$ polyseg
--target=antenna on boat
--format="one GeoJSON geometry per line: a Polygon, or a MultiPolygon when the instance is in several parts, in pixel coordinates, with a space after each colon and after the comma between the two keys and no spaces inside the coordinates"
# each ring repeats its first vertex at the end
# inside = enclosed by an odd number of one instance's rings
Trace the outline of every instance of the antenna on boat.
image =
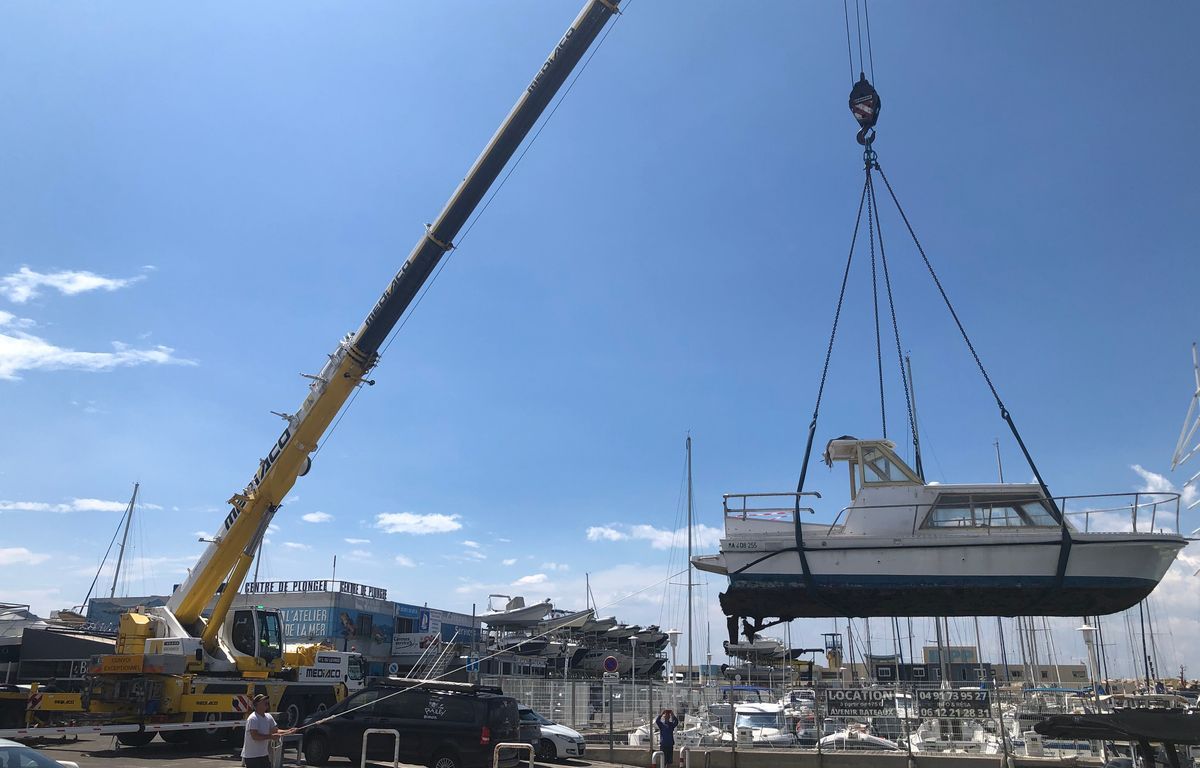
{"type": "Polygon", "coordinates": [[[995,453],[998,471],[999,481],[1002,485],[1004,482],[1003,469],[998,438],[994,438],[993,444],[995,453]]]}

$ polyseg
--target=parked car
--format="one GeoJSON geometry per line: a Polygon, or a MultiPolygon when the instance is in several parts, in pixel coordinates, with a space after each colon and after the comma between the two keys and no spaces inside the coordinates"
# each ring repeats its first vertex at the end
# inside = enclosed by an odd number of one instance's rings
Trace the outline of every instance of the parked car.
{"type": "Polygon", "coordinates": [[[585,750],[585,738],[577,731],[548,719],[528,707],[522,706],[519,710],[522,726],[529,722],[540,727],[540,740],[535,744],[537,758],[544,761],[561,759],[567,757],[583,757],[585,750]]]}
{"type": "Polygon", "coordinates": [[[67,761],[56,761],[20,743],[5,739],[0,739],[0,766],[7,768],[79,768],[78,763],[67,761]]]}
{"type": "MultiPolygon", "coordinates": [[[[399,757],[401,762],[440,768],[492,768],[495,744],[518,741],[521,735],[517,700],[503,695],[500,688],[469,684],[389,678],[356,693],[324,712],[309,716],[303,723],[315,725],[304,729],[303,749],[306,762],[311,765],[327,765],[333,756],[349,757],[356,765],[361,761],[364,731],[369,728],[395,729],[399,735],[399,757]]],[[[370,735],[367,747],[367,759],[392,761],[395,741],[388,734],[370,735]]],[[[506,768],[516,766],[520,759],[516,750],[506,749],[500,754],[500,764],[506,768]]]]}

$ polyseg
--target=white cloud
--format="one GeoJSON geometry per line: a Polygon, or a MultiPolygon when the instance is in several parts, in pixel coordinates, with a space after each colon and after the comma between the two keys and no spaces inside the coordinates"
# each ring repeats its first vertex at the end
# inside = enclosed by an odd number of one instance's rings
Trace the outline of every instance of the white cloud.
{"type": "Polygon", "coordinates": [[[42,288],[50,288],[68,296],[97,290],[114,291],[145,279],[144,274],[128,278],[109,278],[87,271],[67,270],[49,273],[36,272],[23,265],[17,272],[0,277],[0,295],[15,303],[24,303],[38,296],[42,288]]]}
{"type": "Polygon", "coordinates": [[[192,533],[192,535],[198,538],[212,538],[208,532],[201,530],[197,530],[192,533]]]}
{"type": "Polygon", "coordinates": [[[555,562],[543,562],[540,567],[541,569],[553,571],[564,571],[569,570],[569,565],[555,562]]]}
{"type": "MultiPolygon", "coordinates": [[[[587,540],[592,541],[620,541],[628,539],[648,541],[653,549],[669,549],[674,546],[681,546],[687,541],[687,527],[674,530],[657,528],[648,524],[628,525],[613,524],[606,526],[595,526],[587,528],[587,540]]],[[[692,538],[694,546],[702,548],[709,548],[717,546],[723,534],[721,530],[710,526],[699,525],[693,527],[692,538]]]]}
{"type": "Polygon", "coordinates": [[[18,317],[8,312],[0,311],[0,326],[4,326],[9,325],[15,328],[28,329],[36,326],[36,322],[31,319],[18,317]]]}
{"type": "Polygon", "coordinates": [[[350,556],[360,559],[368,559],[372,558],[372,553],[366,550],[356,549],[351,551],[350,556]]]}
{"type": "Polygon", "coordinates": [[[304,514],[300,517],[303,521],[311,523],[324,523],[332,521],[334,517],[327,513],[319,511],[304,514]]]}
{"type": "Polygon", "coordinates": [[[449,515],[437,513],[429,514],[404,513],[383,513],[376,515],[375,527],[389,533],[405,533],[417,535],[452,532],[461,529],[462,525],[459,521],[460,515],[449,515]]]}
{"type": "Polygon", "coordinates": [[[289,549],[303,551],[307,551],[312,549],[311,545],[296,542],[292,542],[284,542],[282,546],[289,549]]]}
{"type": "Polygon", "coordinates": [[[402,555],[396,555],[394,560],[396,564],[401,566],[411,568],[416,566],[416,563],[409,557],[402,555]]]}
{"type": "Polygon", "coordinates": [[[590,541],[619,541],[628,538],[626,534],[612,527],[606,526],[592,526],[587,529],[587,539],[590,541]]]}
{"type": "Polygon", "coordinates": [[[266,534],[279,534],[280,530],[279,526],[273,523],[268,524],[266,534]]]}
{"type": "Polygon", "coordinates": [[[481,545],[477,542],[472,540],[466,540],[462,541],[463,546],[469,547],[474,549],[478,549],[481,545]]]}
{"type": "Polygon", "coordinates": [[[521,577],[512,583],[512,586],[527,586],[541,584],[548,580],[548,576],[543,573],[539,573],[521,577]]]}
{"type": "Polygon", "coordinates": [[[505,566],[511,566],[517,563],[517,558],[510,558],[502,560],[502,564],[505,566]]]}
{"type": "Polygon", "coordinates": [[[9,321],[0,316],[0,327],[8,332],[0,332],[0,380],[18,380],[22,372],[36,370],[79,370],[93,372],[108,371],[116,368],[152,364],[196,365],[194,361],[176,357],[172,348],[160,345],[145,349],[134,349],[120,342],[112,342],[113,352],[82,352],[58,346],[42,338],[16,329],[11,321],[12,316],[5,313],[9,321]]]}
{"type": "Polygon", "coordinates": [[[354,545],[359,545],[370,544],[370,540],[362,538],[345,538],[344,541],[349,544],[354,545]]]}
{"type": "MultiPolygon", "coordinates": [[[[10,501],[0,500],[0,511],[52,512],[57,513],[98,511],[103,512],[124,512],[127,506],[127,502],[110,501],[88,498],[76,498],[67,503],[57,503],[22,501],[10,501]]],[[[162,509],[157,505],[140,505],[147,509],[162,509]]]]}
{"type": "MultiPolygon", "coordinates": [[[[648,541],[654,549],[669,549],[673,546],[685,543],[687,539],[687,528],[680,528],[673,531],[643,524],[630,527],[630,536],[635,539],[648,541]]],[[[707,548],[717,546],[724,533],[719,529],[704,525],[693,526],[692,535],[694,547],[707,548]]]]}
{"type": "Polygon", "coordinates": [[[1140,464],[1135,464],[1130,467],[1142,478],[1143,484],[1137,491],[1147,493],[1181,493],[1181,506],[1185,509],[1197,500],[1200,495],[1200,489],[1194,484],[1185,486],[1181,492],[1166,476],[1144,469],[1140,464]]]}
{"type": "Polygon", "coordinates": [[[50,556],[46,554],[37,554],[24,547],[9,547],[5,548],[0,548],[0,566],[9,565],[36,565],[49,559],[50,556]]]}

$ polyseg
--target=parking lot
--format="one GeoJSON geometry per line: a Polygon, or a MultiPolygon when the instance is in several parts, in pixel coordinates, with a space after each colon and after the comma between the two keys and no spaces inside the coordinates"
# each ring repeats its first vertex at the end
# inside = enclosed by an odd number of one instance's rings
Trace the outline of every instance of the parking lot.
{"type": "MultiPolygon", "coordinates": [[[[213,749],[198,753],[181,746],[165,744],[157,740],[148,746],[136,749],[118,748],[113,737],[83,737],[76,741],[52,741],[29,745],[53,759],[73,761],[83,768],[215,768],[219,766],[225,768],[240,766],[239,745],[235,748],[213,749]]],[[[573,759],[555,763],[538,763],[545,766],[565,766],[569,768],[607,768],[607,763],[573,759]]],[[[302,766],[306,764],[296,760],[294,750],[288,750],[284,762],[284,766],[302,766]]],[[[330,766],[351,766],[350,761],[334,759],[330,766]]],[[[370,766],[383,766],[391,764],[370,762],[370,766]]]]}

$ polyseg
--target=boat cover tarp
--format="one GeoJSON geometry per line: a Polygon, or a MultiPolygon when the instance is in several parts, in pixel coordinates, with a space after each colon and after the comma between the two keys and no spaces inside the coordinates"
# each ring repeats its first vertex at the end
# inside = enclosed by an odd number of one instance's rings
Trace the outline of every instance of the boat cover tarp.
{"type": "Polygon", "coordinates": [[[1181,710],[1147,709],[1125,709],[1107,713],[1053,715],[1034,725],[1034,731],[1049,738],[1165,743],[1187,745],[1200,744],[1200,712],[1181,710]]]}

